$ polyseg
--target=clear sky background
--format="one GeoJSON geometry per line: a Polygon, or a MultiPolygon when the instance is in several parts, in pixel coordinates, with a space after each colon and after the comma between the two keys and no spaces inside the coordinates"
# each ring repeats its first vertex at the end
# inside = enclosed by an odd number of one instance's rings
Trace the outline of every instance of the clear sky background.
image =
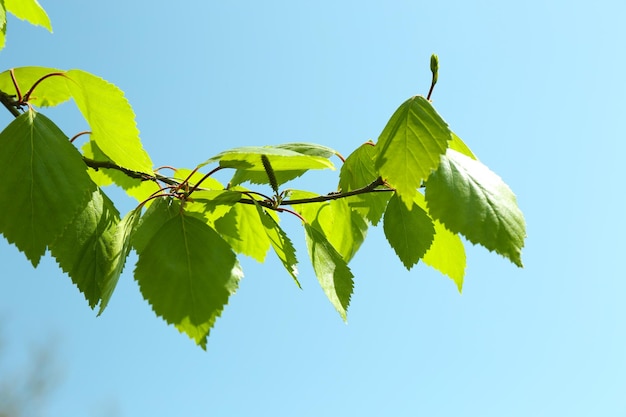
{"type": "MultiPolygon", "coordinates": [[[[0,379],[29,368],[33,346],[48,346],[59,371],[58,384],[42,408],[43,417],[228,416],[483,416],[626,416],[626,306],[624,173],[626,94],[626,4],[622,1],[324,1],[126,1],[40,0],[52,20],[54,35],[10,17],[6,49],[0,53],[1,70],[26,65],[84,69],[119,85],[133,105],[144,144],[156,165],[191,167],[230,147],[304,141],[326,144],[347,155],[367,139],[376,139],[393,111],[408,97],[428,92],[430,53],[440,56],[440,76],[433,98],[436,109],[482,160],[512,187],[528,224],[523,270],[479,247],[467,246],[468,267],[462,296],[449,279],[421,263],[407,272],[389,247],[380,229],[371,229],[366,242],[351,264],[357,282],[346,325],[326,300],[308,264],[303,236],[295,220],[284,219],[298,246],[302,292],[271,255],[265,265],[243,258],[246,277],[212,332],[206,352],[155,316],[132,278],[133,254],[106,312],[99,318],[49,256],[36,268],[3,239],[0,243],[0,328],[2,339],[0,379]]],[[[86,127],[70,103],[58,110],[45,110],[70,136],[86,127]]],[[[316,174],[297,186],[325,193],[336,188],[335,174],[316,174]]],[[[118,200],[124,211],[133,207],[124,197],[118,200]]],[[[11,204],[11,196],[3,195],[0,203],[11,204]]],[[[12,117],[6,112],[0,119],[5,125],[12,117]]]]}

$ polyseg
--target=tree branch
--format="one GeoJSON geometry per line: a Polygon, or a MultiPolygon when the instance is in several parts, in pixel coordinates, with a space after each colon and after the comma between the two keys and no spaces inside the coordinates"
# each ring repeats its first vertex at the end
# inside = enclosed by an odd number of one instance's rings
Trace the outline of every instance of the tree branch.
{"type": "Polygon", "coordinates": [[[180,182],[158,174],[150,174],[134,171],[120,166],[110,161],[98,161],[83,157],[83,160],[86,165],[96,170],[101,169],[112,169],[117,170],[132,178],[139,179],[143,181],[152,181],[156,182],[159,181],[169,185],[176,186],[180,184],[180,182]]]}
{"type": "Polygon", "coordinates": [[[14,100],[14,96],[12,96],[2,91],[0,91],[0,102],[15,118],[19,117],[21,113],[20,113],[16,107],[18,106],[18,101],[14,100]]]}
{"type": "MultiPolygon", "coordinates": [[[[378,189],[377,187],[384,186],[385,182],[379,176],[376,180],[364,187],[346,192],[335,192],[310,198],[289,200],[282,200],[279,204],[279,206],[290,206],[300,204],[304,204],[330,201],[357,195],[378,192],[390,192],[395,190],[391,188],[378,189]]],[[[278,208],[270,201],[261,201],[242,198],[238,203],[249,204],[258,204],[266,208],[275,210],[278,208]]]]}

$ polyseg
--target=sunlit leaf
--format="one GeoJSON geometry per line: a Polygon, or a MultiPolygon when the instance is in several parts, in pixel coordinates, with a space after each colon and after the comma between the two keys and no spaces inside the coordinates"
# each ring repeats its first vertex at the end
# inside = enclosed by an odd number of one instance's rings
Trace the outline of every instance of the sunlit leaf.
{"type": "Polygon", "coordinates": [[[145,234],[151,238],[139,245],[138,260],[135,271],[135,276],[143,296],[151,305],[156,314],[186,334],[202,347],[206,348],[207,337],[215,321],[220,315],[231,294],[235,292],[242,274],[235,256],[230,247],[212,228],[197,218],[186,215],[179,208],[177,202],[172,202],[169,208],[167,202],[151,206],[153,220],[148,223],[143,222],[138,226],[137,234],[146,233],[141,230],[145,227],[152,228],[145,234]],[[153,231],[152,227],[158,224],[162,225],[153,231]]]}
{"type": "Polygon", "coordinates": [[[472,159],[476,160],[478,159],[467,145],[453,132],[451,134],[452,138],[449,143],[449,149],[452,149],[471,158],[472,159]]]}
{"type": "MultiPolygon", "coordinates": [[[[3,1],[0,1],[0,50],[4,48],[6,39],[6,12],[3,1]]],[[[4,91],[7,92],[4,90],[0,89],[0,91],[4,91]]]]}
{"type": "Polygon", "coordinates": [[[517,205],[516,197],[503,180],[481,163],[450,149],[443,158],[438,170],[431,175],[426,184],[426,199],[430,214],[453,232],[462,234],[472,243],[479,244],[506,257],[518,266],[522,267],[521,252],[526,234],[524,217],[517,205]]]}
{"type": "Polygon", "coordinates": [[[316,169],[334,169],[334,165],[326,158],[314,155],[307,155],[290,150],[271,146],[263,147],[255,147],[251,146],[231,149],[223,152],[208,160],[200,166],[215,162],[219,162],[220,166],[231,168],[244,169],[242,170],[265,172],[265,169],[261,161],[261,155],[266,155],[275,171],[290,171],[316,169]]]}
{"type": "Polygon", "coordinates": [[[142,146],[139,137],[139,132],[136,126],[134,112],[120,89],[99,77],[80,70],[68,70],[66,74],[68,88],[78,107],[91,128],[91,139],[98,145],[99,149],[118,165],[131,170],[147,173],[152,173],[152,162],[142,146]]]}
{"type": "Polygon", "coordinates": [[[207,190],[205,191],[197,191],[193,193],[191,198],[185,203],[185,210],[201,214],[203,218],[210,226],[215,227],[215,222],[225,216],[241,198],[241,193],[228,190],[207,190]]]}
{"type": "Polygon", "coordinates": [[[420,96],[415,96],[403,103],[392,116],[380,136],[376,146],[378,151],[376,166],[379,173],[396,191],[403,202],[410,208],[418,188],[422,183],[440,163],[440,157],[448,147],[448,142],[451,138],[451,133],[446,123],[437,113],[428,100],[420,96]]]}
{"type": "MultiPolygon", "coordinates": [[[[407,269],[411,269],[424,255],[430,247],[433,241],[435,233],[435,228],[432,220],[429,216],[419,204],[413,204],[410,209],[404,204],[395,193],[389,201],[383,220],[383,228],[387,240],[407,269]]],[[[414,201],[420,198],[416,194],[414,201]]]]}
{"type": "Polygon", "coordinates": [[[297,266],[298,261],[297,261],[295,249],[291,241],[285,232],[280,227],[277,221],[273,216],[257,204],[256,207],[269,240],[273,249],[287,271],[292,277],[300,289],[301,286],[297,278],[298,273],[297,266]]]}
{"type": "MultiPolygon", "coordinates": [[[[117,169],[109,168],[100,168],[96,169],[89,169],[88,173],[94,182],[101,187],[107,186],[113,183],[120,187],[130,196],[134,198],[139,202],[142,202],[160,190],[159,186],[156,182],[132,177],[117,169]]],[[[84,144],[81,150],[85,157],[100,162],[112,162],[98,147],[96,143],[90,140],[84,144]]]]}
{"type": "Polygon", "coordinates": [[[337,151],[333,149],[319,144],[302,142],[293,142],[273,146],[276,148],[290,150],[296,152],[306,155],[314,156],[318,156],[324,158],[330,158],[335,155],[339,155],[337,151]]]}
{"type": "MultiPolygon", "coordinates": [[[[347,263],[352,259],[360,247],[366,237],[368,226],[362,215],[352,210],[348,203],[345,199],[339,199],[320,203],[311,203],[294,205],[294,209],[313,227],[320,231],[343,258],[347,263]]],[[[292,197],[298,199],[315,197],[317,195],[309,192],[293,190],[292,197]]]]}
{"type": "MultiPolygon", "coordinates": [[[[454,282],[460,292],[462,291],[463,281],[465,273],[466,261],[466,256],[464,246],[462,241],[458,234],[453,233],[437,220],[433,220],[435,233],[432,243],[425,254],[422,258],[423,262],[447,276],[454,282]]],[[[424,197],[421,193],[417,193],[415,203],[424,210],[427,211],[427,205],[424,197]]]]}
{"type": "Polygon", "coordinates": [[[155,233],[170,219],[178,215],[180,210],[180,204],[174,203],[172,198],[157,198],[141,217],[137,226],[131,238],[131,243],[133,247],[138,253],[143,252],[155,233]]]}
{"type": "Polygon", "coordinates": [[[70,277],[79,290],[83,293],[89,304],[93,308],[100,302],[105,284],[112,268],[112,264],[116,255],[115,235],[119,221],[119,214],[108,197],[98,189],[92,195],[91,201],[84,209],[80,211],[59,237],[50,246],[51,252],[61,267],[70,277]]]}
{"type": "MultiPolygon", "coordinates": [[[[305,155],[327,158],[329,158],[339,153],[333,149],[322,145],[300,142],[295,142],[272,146],[274,149],[283,149],[296,152],[305,155]]],[[[270,184],[267,173],[258,171],[243,169],[237,169],[230,182],[233,185],[249,182],[255,184],[270,184]]],[[[274,167],[272,163],[275,174],[276,181],[279,186],[304,174],[309,168],[304,169],[284,170],[274,167]]]]}
{"type": "MultiPolygon", "coordinates": [[[[40,106],[53,106],[73,98],[91,128],[91,138],[108,158],[119,166],[139,172],[152,173],[152,164],[148,155],[142,147],[136,125],[134,112],[120,89],[95,75],[79,70],[62,71],[54,68],[34,67],[15,68],[14,73],[22,97],[40,80],[29,99],[30,103],[40,106]]],[[[18,95],[8,70],[0,75],[0,90],[10,94],[18,95]]]]}
{"type": "Polygon", "coordinates": [[[44,10],[36,0],[4,0],[4,4],[7,10],[20,19],[25,20],[34,25],[42,26],[52,32],[52,27],[49,18],[44,10]]]}
{"type": "MultiPolygon", "coordinates": [[[[342,166],[340,173],[339,189],[343,192],[353,191],[369,185],[379,177],[378,172],[375,166],[376,149],[372,143],[365,143],[358,148],[346,158],[345,162],[342,166]]],[[[346,198],[351,208],[359,213],[374,225],[378,224],[385,210],[388,201],[391,196],[391,192],[377,192],[358,195],[346,198]]]]}
{"type": "Polygon", "coordinates": [[[306,223],[304,225],[307,249],[317,278],[324,292],[332,304],[342,317],[344,321],[347,320],[347,312],[354,284],[353,279],[353,275],[344,259],[328,241],[324,235],[317,229],[306,223]]]}
{"type": "Polygon", "coordinates": [[[46,249],[81,210],[85,209],[96,187],[87,174],[87,169],[79,153],[69,142],[67,138],[54,123],[44,116],[33,111],[28,111],[11,122],[0,135],[0,193],[3,197],[3,202],[0,206],[0,232],[20,249],[35,267],[46,249]]]}
{"type": "MultiPolygon", "coordinates": [[[[15,68],[13,70],[19,92],[23,97],[39,80],[44,79],[36,86],[28,102],[36,106],[44,107],[55,106],[67,101],[71,98],[71,94],[67,86],[67,81],[65,77],[65,71],[54,68],[32,66],[15,68]],[[48,76],[51,74],[58,74],[53,76],[48,76]]],[[[13,95],[17,98],[18,92],[13,82],[9,71],[5,71],[0,74],[0,91],[13,95]]]]}
{"type": "Polygon", "coordinates": [[[240,253],[251,257],[259,262],[263,262],[270,247],[271,243],[266,233],[264,226],[255,205],[240,204],[236,204],[223,216],[215,222],[215,228],[222,237],[232,248],[236,253],[240,253]]]}
{"type": "Polygon", "coordinates": [[[127,214],[118,224],[114,235],[113,246],[113,259],[109,270],[102,284],[102,297],[99,310],[98,315],[102,314],[108,303],[111,297],[124,268],[126,260],[131,250],[131,239],[132,233],[140,218],[141,209],[135,209],[127,214]]]}
{"type": "MultiPolygon", "coordinates": [[[[243,169],[237,169],[230,182],[233,186],[247,182],[254,184],[270,184],[269,178],[266,172],[256,171],[251,171],[243,169]]],[[[280,186],[285,183],[301,176],[308,171],[305,170],[295,170],[291,171],[275,171],[276,184],[280,186]]]]}

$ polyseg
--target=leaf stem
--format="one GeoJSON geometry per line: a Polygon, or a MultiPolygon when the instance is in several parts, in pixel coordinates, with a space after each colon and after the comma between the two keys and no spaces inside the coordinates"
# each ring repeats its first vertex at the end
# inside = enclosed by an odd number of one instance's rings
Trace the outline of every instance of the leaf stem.
{"type": "Polygon", "coordinates": [[[291,214],[299,218],[302,222],[303,223],[307,223],[307,221],[298,213],[292,210],[284,208],[276,208],[275,210],[279,212],[286,212],[291,214]]]}
{"type": "Polygon", "coordinates": [[[36,81],[33,85],[26,93],[23,98],[20,102],[28,102],[29,99],[35,88],[44,80],[53,76],[65,76],[65,73],[57,72],[53,73],[51,73],[47,74],[36,81]]]}
{"type": "Polygon", "coordinates": [[[17,97],[17,103],[22,103],[23,101],[21,91],[18,84],[14,73],[14,69],[12,67],[9,71],[11,78],[12,81],[16,91],[17,97]]]}
{"type": "Polygon", "coordinates": [[[224,168],[225,167],[219,166],[218,166],[202,177],[190,190],[188,194],[190,196],[193,192],[197,190],[201,183],[215,173],[224,168]]]}
{"type": "Polygon", "coordinates": [[[70,139],[70,143],[72,143],[79,137],[83,135],[89,134],[93,133],[89,131],[83,131],[81,132],[80,132],[75,135],[70,139]]]}

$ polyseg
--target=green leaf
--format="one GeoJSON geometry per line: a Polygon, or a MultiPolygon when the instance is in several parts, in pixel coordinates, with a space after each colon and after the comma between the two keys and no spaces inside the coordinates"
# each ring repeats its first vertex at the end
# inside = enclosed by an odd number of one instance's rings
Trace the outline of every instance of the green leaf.
{"type": "MultiPolygon", "coordinates": [[[[152,163],[148,155],[142,147],[136,125],[134,112],[119,88],[96,76],[80,70],[70,70],[65,72],[54,68],[34,67],[24,67],[13,70],[21,94],[24,95],[40,80],[30,98],[29,103],[39,106],[55,106],[72,97],[91,128],[91,139],[108,158],[118,165],[134,171],[148,173],[152,173],[152,163]],[[45,77],[51,74],[55,76],[45,77]]],[[[17,95],[9,72],[0,73],[0,91],[17,95]]]]}
{"type": "Polygon", "coordinates": [[[423,262],[447,276],[455,283],[459,292],[462,292],[466,262],[466,256],[462,240],[458,235],[451,232],[442,224],[434,220],[435,234],[432,244],[422,259],[423,262]]]}
{"type": "MultiPolygon", "coordinates": [[[[342,166],[340,173],[339,187],[342,192],[352,191],[369,185],[379,177],[378,173],[375,167],[376,149],[371,142],[362,145],[346,158],[345,162],[342,166]]],[[[348,197],[347,200],[351,208],[359,213],[376,226],[382,217],[392,192],[378,192],[376,193],[369,193],[348,197]]]]}
{"type": "MultiPolygon", "coordinates": [[[[236,185],[248,182],[254,184],[270,184],[268,176],[265,172],[255,171],[250,171],[243,169],[237,169],[235,173],[230,181],[231,185],[236,185]]],[[[307,172],[306,170],[295,170],[291,171],[281,171],[275,172],[276,181],[279,186],[300,176],[307,172]]]]}
{"type": "Polygon", "coordinates": [[[326,158],[314,155],[308,155],[290,150],[277,147],[268,146],[264,147],[255,147],[251,146],[231,149],[223,152],[211,158],[204,163],[199,167],[215,162],[219,162],[220,166],[230,168],[235,168],[244,170],[261,172],[265,173],[265,169],[261,161],[261,155],[266,155],[270,162],[274,171],[293,171],[315,169],[334,169],[334,165],[326,158]]]}
{"type": "Polygon", "coordinates": [[[112,84],[96,76],[80,70],[70,70],[66,72],[68,88],[79,109],[91,127],[91,139],[98,145],[99,149],[115,163],[120,166],[137,172],[152,173],[152,163],[148,155],[142,147],[139,137],[139,132],[135,123],[135,116],[132,109],[121,90],[112,84]]]}
{"type": "Polygon", "coordinates": [[[452,138],[449,143],[449,149],[452,149],[471,158],[472,159],[476,160],[478,159],[467,145],[453,132],[451,132],[452,138]]]}
{"type": "Polygon", "coordinates": [[[385,235],[389,243],[405,266],[409,270],[424,256],[430,247],[433,241],[435,233],[435,228],[432,220],[428,214],[421,208],[419,202],[421,198],[421,194],[415,196],[413,205],[409,209],[395,193],[389,201],[383,220],[383,227],[385,235]]]}
{"type": "Polygon", "coordinates": [[[292,277],[299,288],[302,288],[297,278],[298,273],[297,266],[298,261],[297,261],[295,249],[291,241],[285,232],[280,227],[275,217],[258,205],[256,205],[257,210],[262,223],[265,228],[265,231],[273,249],[287,271],[292,277]]]}
{"type": "Polygon", "coordinates": [[[89,204],[64,231],[50,247],[51,252],[63,270],[68,273],[74,283],[85,296],[89,304],[93,309],[100,302],[99,315],[104,311],[114,291],[130,251],[130,236],[140,217],[140,210],[134,210],[128,213],[123,220],[119,221],[119,214],[112,203],[105,194],[98,190],[93,194],[89,204]]]}
{"type": "Polygon", "coordinates": [[[102,293],[98,315],[102,314],[108,303],[111,297],[123,270],[127,258],[131,249],[131,236],[140,219],[141,213],[141,207],[129,212],[118,224],[114,235],[113,246],[113,256],[110,268],[101,285],[102,293]]]}
{"type": "Polygon", "coordinates": [[[291,143],[287,143],[273,146],[278,149],[284,149],[289,150],[300,153],[306,155],[314,156],[318,156],[324,158],[330,158],[335,155],[339,155],[337,151],[331,148],[321,145],[312,143],[300,142],[295,142],[291,143]]]}
{"type": "MultiPolygon", "coordinates": [[[[32,66],[28,67],[21,67],[13,69],[14,74],[20,94],[23,96],[40,80],[45,77],[37,86],[30,97],[29,102],[35,106],[46,107],[55,106],[67,101],[71,98],[71,94],[67,86],[67,79],[65,76],[65,71],[54,68],[32,66]],[[48,76],[51,74],[59,74],[61,75],[48,76]]],[[[17,96],[19,95],[11,78],[10,71],[5,71],[0,74],[0,91],[17,96]]]]}
{"type": "Polygon", "coordinates": [[[164,198],[156,198],[151,206],[146,211],[139,221],[139,223],[131,237],[131,243],[137,253],[143,252],[155,234],[168,220],[177,216],[180,210],[180,204],[174,203],[171,197],[164,198]]]}
{"type": "Polygon", "coordinates": [[[279,145],[262,147],[246,147],[229,150],[218,155],[203,164],[219,161],[221,166],[232,168],[238,168],[230,182],[233,185],[249,182],[255,184],[270,184],[268,177],[260,158],[262,154],[268,158],[275,174],[277,184],[281,185],[304,174],[308,169],[334,169],[333,164],[327,159],[338,153],[334,150],[321,145],[306,143],[287,143],[279,145]]]}
{"type": "MultiPolygon", "coordinates": [[[[459,235],[451,232],[444,225],[433,219],[435,233],[433,242],[421,260],[425,263],[453,280],[459,292],[462,291],[463,282],[466,264],[466,256],[463,243],[459,235]]],[[[419,192],[414,203],[427,212],[427,206],[424,196],[419,192]]]]}
{"type": "MultiPolygon", "coordinates": [[[[130,196],[134,198],[139,202],[142,202],[160,190],[159,185],[155,182],[131,177],[116,169],[104,168],[100,168],[97,170],[89,168],[88,172],[92,180],[98,185],[102,187],[107,186],[113,183],[120,187],[130,196]]],[[[94,141],[90,140],[83,145],[82,152],[85,157],[100,162],[112,162],[98,147],[94,141]]]]}
{"type": "Polygon", "coordinates": [[[422,183],[439,164],[441,155],[445,153],[451,138],[451,133],[446,123],[437,113],[428,100],[420,96],[414,96],[401,105],[392,116],[381,134],[377,146],[378,152],[376,167],[379,173],[396,191],[403,202],[410,208],[413,203],[413,199],[422,183]]]}
{"type": "MultiPolygon", "coordinates": [[[[320,231],[343,258],[347,263],[352,259],[360,247],[366,237],[368,226],[362,215],[352,210],[348,203],[345,199],[338,199],[320,203],[311,203],[294,205],[294,209],[313,227],[320,231]]],[[[298,199],[315,197],[316,194],[304,191],[299,191],[293,190],[291,196],[298,199]]]]}
{"type": "Polygon", "coordinates": [[[93,308],[100,302],[102,295],[102,290],[108,278],[115,255],[115,235],[119,221],[119,213],[107,196],[98,189],[93,192],[91,201],[84,209],[80,211],[59,237],[50,246],[51,253],[56,259],[60,266],[71,278],[74,283],[84,295],[89,304],[93,308]]]}
{"type": "Polygon", "coordinates": [[[230,212],[235,203],[241,199],[241,193],[228,190],[208,190],[204,191],[197,191],[192,194],[190,199],[185,202],[185,211],[192,212],[200,214],[205,222],[215,229],[215,222],[230,212]]]}
{"type": "Polygon", "coordinates": [[[236,204],[223,216],[215,222],[215,229],[232,248],[236,253],[240,253],[251,257],[259,262],[263,262],[270,247],[271,243],[255,205],[240,204],[236,204]]]}
{"type": "Polygon", "coordinates": [[[46,117],[31,110],[21,115],[10,123],[0,135],[0,188],[0,195],[5,196],[5,202],[0,205],[0,232],[12,243],[24,252],[33,265],[37,265],[47,246],[51,244],[80,211],[85,209],[96,187],[87,174],[87,169],[80,155],[57,126],[46,117]]]}
{"type": "Polygon", "coordinates": [[[228,190],[203,190],[193,192],[190,197],[195,201],[202,202],[208,206],[212,206],[225,205],[231,206],[240,201],[243,195],[240,192],[228,190]]]}
{"type": "Polygon", "coordinates": [[[151,305],[157,315],[174,325],[205,349],[209,332],[232,294],[236,291],[242,273],[235,256],[230,247],[212,228],[197,218],[186,215],[181,211],[177,202],[171,202],[171,205],[161,203],[151,205],[153,221],[146,223],[141,222],[136,233],[141,234],[143,228],[161,224],[157,230],[148,232],[149,240],[141,244],[135,271],[135,276],[143,296],[151,305]]]}
{"type": "Polygon", "coordinates": [[[322,288],[329,300],[345,321],[347,320],[347,311],[353,289],[353,275],[342,256],[336,250],[319,230],[306,223],[304,225],[307,249],[317,278],[322,288]]]}
{"type": "Polygon", "coordinates": [[[4,0],[5,5],[7,10],[17,17],[30,23],[35,26],[39,25],[47,29],[52,33],[52,28],[50,20],[45,11],[36,0],[4,0]]]}
{"type": "Polygon", "coordinates": [[[481,163],[450,149],[443,158],[438,170],[431,175],[426,184],[426,199],[431,216],[440,221],[454,233],[461,233],[472,243],[481,245],[506,257],[518,266],[522,268],[521,252],[526,234],[524,217],[517,205],[516,197],[503,180],[481,163]]]}
{"type": "MultiPolygon", "coordinates": [[[[0,0],[0,50],[4,48],[6,39],[6,10],[4,4],[4,0],[0,0]]],[[[7,92],[4,90],[0,89],[0,91],[2,91],[7,92]]]]}

